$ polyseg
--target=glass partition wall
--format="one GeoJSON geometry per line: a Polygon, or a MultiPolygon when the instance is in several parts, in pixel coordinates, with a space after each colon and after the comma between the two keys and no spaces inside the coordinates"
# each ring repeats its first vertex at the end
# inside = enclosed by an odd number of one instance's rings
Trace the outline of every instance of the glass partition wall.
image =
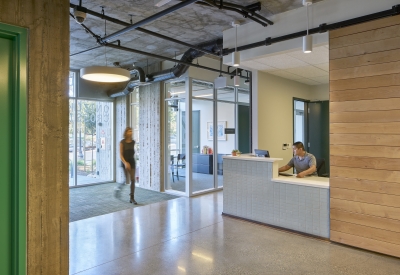
{"type": "MultiPolygon", "coordinates": [[[[215,90],[213,83],[188,78],[169,81],[165,85],[165,164],[165,192],[179,192],[187,196],[191,196],[206,192],[218,190],[223,187],[223,155],[230,155],[232,150],[240,148],[239,144],[245,142],[250,149],[251,132],[245,129],[243,135],[248,137],[241,141],[238,137],[238,115],[240,107],[249,109],[250,98],[248,89],[239,89],[235,87],[227,87],[215,90]],[[225,132],[225,128],[231,128],[231,132],[225,132]]],[[[247,126],[248,128],[250,124],[250,117],[247,126]]]]}
{"type": "Polygon", "coordinates": [[[109,182],[113,180],[113,115],[113,106],[112,102],[106,102],[76,99],[76,72],[70,72],[69,107],[69,187],[105,182],[109,182]]]}

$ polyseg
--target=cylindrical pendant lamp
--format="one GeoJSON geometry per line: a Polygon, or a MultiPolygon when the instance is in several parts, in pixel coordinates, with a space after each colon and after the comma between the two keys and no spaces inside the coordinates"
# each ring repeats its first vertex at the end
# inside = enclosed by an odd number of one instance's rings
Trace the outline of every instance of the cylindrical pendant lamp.
{"type": "Polygon", "coordinates": [[[234,75],[234,86],[240,86],[240,77],[236,75],[235,77],[234,75]]]}
{"type": "Polygon", "coordinates": [[[311,53],[312,51],[312,35],[307,35],[303,37],[303,52],[306,53],[311,53]]]}

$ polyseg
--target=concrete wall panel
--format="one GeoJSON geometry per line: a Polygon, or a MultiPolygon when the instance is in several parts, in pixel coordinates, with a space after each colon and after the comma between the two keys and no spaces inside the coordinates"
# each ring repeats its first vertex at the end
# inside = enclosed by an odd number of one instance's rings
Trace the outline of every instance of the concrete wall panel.
{"type": "Polygon", "coordinates": [[[69,238],[68,234],[69,222],[68,149],[68,82],[69,60],[69,1],[65,0],[50,1],[46,0],[8,1],[0,0],[0,22],[27,28],[29,32],[28,47],[29,51],[28,60],[28,108],[27,181],[27,274],[68,274],[69,238]]]}

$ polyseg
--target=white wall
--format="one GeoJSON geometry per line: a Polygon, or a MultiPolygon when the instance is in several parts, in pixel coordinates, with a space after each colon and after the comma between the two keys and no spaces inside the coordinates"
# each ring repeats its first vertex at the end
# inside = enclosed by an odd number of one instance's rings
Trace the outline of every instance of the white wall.
{"type": "Polygon", "coordinates": [[[287,150],[282,150],[282,143],[293,143],[293,97],[309,100],[315,99],[315,91],[313,87],[308,85],[261,72],[257,72],[258,84],[258,91],[253,91],[258,99],[254,104],[254,107],[257,108],[257,114],[258,120],[253,120],[253,129],[257,128],[258,132],[253,131],[253,135],[258,135],[254,138],[258,141],[253,148],[264,149],[269,150],[271,157],[279,158],[283,158],[279,165],[285,165],[291,158],[293,154],[291,148],[287,150]]]}
{"type": "MultiPolygon", "coordinates": [[[[200,150],[206,145],[210,147],[215,151],[213,144],[213,140],[208,140],[207,133],[207,122],[213,122],[213,103],[210,101],[199,100],[193,99],[193,107],[192,111],[200,110],[200,150]]],[[[234,104],[225,104],[219,103],[218,108],[218,121],[226,121],[226,127],[231,128],[235,128],[234,121],[235,114],[234,111],[234,104]]],[[[235,135],[226,135],[226,140],[218,140],[218,153],[226,154],[230,154],[233,148],[235,150],[235,135]]]]}

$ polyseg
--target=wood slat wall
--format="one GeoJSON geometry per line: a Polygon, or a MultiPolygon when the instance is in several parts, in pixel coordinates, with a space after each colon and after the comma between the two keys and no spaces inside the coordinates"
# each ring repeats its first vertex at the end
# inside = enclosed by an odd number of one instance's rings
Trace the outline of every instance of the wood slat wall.
{"type": "Polygon", "coordinates": [[[400,59],[400,16],[387,18],[337,30],[330,32],[330,142],[331,184],[330,201],[331,241],[337,242],[394,256],[400,257],[400,59]]]}

